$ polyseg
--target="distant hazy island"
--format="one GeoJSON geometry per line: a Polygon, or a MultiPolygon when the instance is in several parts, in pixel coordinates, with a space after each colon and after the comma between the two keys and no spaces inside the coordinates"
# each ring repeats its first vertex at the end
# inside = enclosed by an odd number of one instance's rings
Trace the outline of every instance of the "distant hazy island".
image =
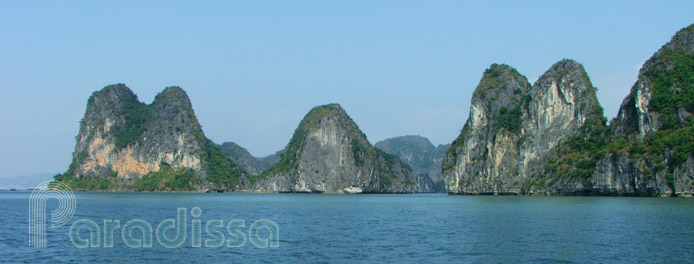
{"type": "Polygon", "coordinates": [[[253,157],[242,147],[230,142],[217,145],[204,135],[187,94],[180,87],[169,87],[157,95],[151,104],[143,104],[125,84],[110,85],[92,94],[88,101],[70,166],[66,172],[54,177],[77,190],[252,192],[368,193],[447,192],[451,194],[692,196],[694,191],[694,36],[694,24],[680,31],[644,64],[630,93],[623,101],[618,114],[609,124],[596,97],[596,91],[582,65],[572,60],[562,60],[553,65],[533,85],[511,66],[494,64],[485,71],[473,95],[469,117],[458,138],[449,145],[433,146],[426,138],[410,136],[387,139],[372,146],[358,126],[337,103],[315,107],[304,117],[287,146],[273,155],[262,158],[253,157]]]}

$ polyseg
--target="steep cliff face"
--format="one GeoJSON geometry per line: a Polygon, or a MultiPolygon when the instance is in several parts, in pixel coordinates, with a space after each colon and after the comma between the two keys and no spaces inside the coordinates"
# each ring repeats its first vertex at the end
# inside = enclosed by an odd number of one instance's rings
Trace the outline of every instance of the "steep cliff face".
{"type": "Polygon", "coordinates": [[[245,170],[249,173],[254,174],[259,174],[271,167],[275,165],[279,160],[282,152],[280,151],[274,154],[264,157],[255,157],[250,154],[248,150],[244,148],[233,142],[225,142],[219,146],[226,156],[241,166],[245,170]]]}
{"type": "Polygon", "coordinates": [[[568,60],[564,60],[555,64],[532,86],[514,69],[506,65],[493,65],[487,69],[473,95],[469,118],[459,136],[449,149],[442,165],[448,192],[458,194],[515,194],[524,193],[532,189],[537,176],[544,170],[552,149],[556,148],[560,143],[577,134],[588,120],[602,120],[602,110],[597,101],[594,90],[581,64],[568,60]]]}
{"type": "Polygon", "coordinates": [[[617,116],[607,128],[600,106],[595,98],[595,91],[579,63],[565,60],[554,65],[527,92],[522,88],[514,88],[523,99],[521,104],[516,104],[519,98],[509,95],[507,87],[514,85],[517,74],[505,68],[500,71],[494,66],[487,71],[473,98],[470,117],[460,136],[449,150],[443,164],[448,192],[459,194],[543,194],[578,195],[694,196],[694,45],[694,24],[681,30],[645,63],[630,93],[624,100],[617,116]],[[520,111],[504,109],[500,105],[521,106],[520,111]],[[519,119],[511,119],[503,113],[512,113],[519,119]],[[486,94],[498,90],[491,98],[486,94]]]}
{"type": "Polygon", "coordinates": [[[675,33],[674,37],[652,56],[644,65],[639,73],[638,79],[620,107],[618,115],[611,123],[611,138],[605,148],[606,155],[599,161],[594,177],[595,189],[600,193],[625,195],[660,196],[692,196],[694,192],[694,179],[692,159],[694,152],[694,71],[694,24],[675,33]]]}
{"type": "Polygon", "coordinates": [[[617,116],[612,125],[616,136],[626,136],[630,139],[643,140],[648,133],[654,132],[664,126],[668,129],[675,127],[686,119],[694,110],[694,91],[690,90],[692,79],[692,57],[694,53],[694,24],[680,30],[672,37],[671,41],[666,44],[645,62],[639,73],[638,79],[632,88],[630,94],[624,99],[617,116]]]}
{"type": "Polygon", "coordinates": [[[374,144],[375,147],[385,152],[396,156],[405,162],[412,168],[415,180],[419,188],[419,192],[445,192],[445,185],[443,175],[441,171],[441,163],[450,144],[442,145],[435,147],[427,138],[419,136],[403,136],[401,137],[389,138],[374,144]]]}
{"type": "Polygon", "coordinates": [[[339,192],[348,187],[357,187],[368,193],[406,193],[416,191],[416,187],[410,167],[394,156],[383,152],[373,147],[354,122],[338,104],[330,104],[314,108],[304,117],[289,143],[283,151],[279,162],[255,179],[255,189],[261,191],[284,192],[339,192]]]}
{"type": "Polygon", "coordinates": [[[590,179],[600,155],[600,147],[604,145],[607,121],[603,114],[603,110],[596,98],[596,92],[582,66],[574,61],[564,60],[552,66],[535,84],[533,89],[537,94],[534,98],[540,99],[531,101],[532,109],[536,109],[528,116],[530,123],[535,124],[534,128],[530,133],[536,135],[529,146],[524,152],[529,158],[540,157],[531,161],[532,169],[527,172],[530,176],[523,184],[521,193],[542,193],[581,194],[591,187],[590,179]]]}
{"type": "Polygon", "coordinates": [[[169,87],[157,95],[151,105],[141,103],[133,92],[123,84],[108,86],[96,92],[89,98],[85,115],[81,122],[72,163],[66,173],[55,178],[70,183],[78,189],[119,189],[154,190],[228,190],[237,188],[243,175],[243,170],[224,156],[214,143],[205,137],[194,113],[189,98],[181,88],[169,87]]]}

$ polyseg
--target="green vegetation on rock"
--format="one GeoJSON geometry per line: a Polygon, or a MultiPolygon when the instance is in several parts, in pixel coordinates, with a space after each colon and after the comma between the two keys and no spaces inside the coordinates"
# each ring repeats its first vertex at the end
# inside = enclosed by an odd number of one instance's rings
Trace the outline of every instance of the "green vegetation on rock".
{"type": "MultiPolygon", "coordinates": [[[[694,112],[694,55],[680,47],[664,48],[649,61],[650,65],[642,74],[649,81],[649,85],[652,96],[648,106],[651,110],[659,113],[663,124],[657,131],[649,134],[643,142],[637,141],[630,141],[619,138],[609,144],[608,149],[612,152],[630,153],[633,158],[648,158],[656,162],[655,172],[659,172],[666,168],[669,174],[683,164],[690,156],[694,155],[694,117],[689,113],[694,112]],[[665,164],[666,154],[669,154],[669,163],[665,164]]],[[[690,26],[690,32],[694,26],[690,26]]]]}
{"type": "Polygon", "coordinates": [[[121,125],[117,125],[111,128],[110,132],[114,137],[116,147],[123,148],[135,143],[139,139],[141,134],[146,130],[146,124],[151,114],[150,106],[137,101],[125,101],[122,110],[118,116],[122,116],[125,122],[121,125]]]}
{"type": "Polygon", "coordinates": [[[240,181],[239,179],[245,172],[242,168],[225,156],[221,150],[211,141],[207,139],[202,147],[203,151],[201,158],[203,166],[207,172],[207,177],[208,181],[222,187],[226,187],[232,189],[239,185],[240,181]]]}
{"type": "MultiPolygon", "coordinates": [[[[83,176],[73,177],[75,168],[73,164],[78,164],[73,162],[68,170],[64,173],[55,175],[53,180],[62,182],[67,185],[74,190],[107,190],[116,187],[116,180],[117,172],[113,171],[110,172],[107,177],[100,178],[94,177],[81,177],[83,176]]],[[[77,158],[77,160],[82,160],[86,157],[86,153],[80,153],[77,158]]]]}
{"type": "Polygon", "coordinates": [[[675,169],[684,164],[689,157],[694,155],[694,122],[690,121],[680,125],[684,127],[673,129],[661,129],[648,135],[644,141],[630,141],[623,137],[613,140],[606,145],[605,151],[609,153],[622,154],[629,154],[631,159],[636,159],[645,158],[655,162],[655,166],[651,173],[657,173],[667,169],[667,173],[672,173],[675,169]]]}
{"type": "Polygon", "coordinates": [[[498,114],[497,118],[497,122],[498,126],[507,130],[511,132],[519,132],[521,127],[522,121],[522,117],[521,104],[514,106],[510,111],[507,107],[501,107],[498,114]]]}
{"type": "Polygon", "coordinates": [[[684,108],[689,112],[694,112],[694,54],[688,53],[678,48],[675,49],[665,49],[647,70],[643,74],[650,82],[652,97],[648,107],[654,111],[659,112],[663,120],[662,129],[676,129],[682,127],[683,123],[677,115],[680,108],[684,108]]]}
{"type": "Polygon", "coordinates": [[[161,164],[159,171],[149,173],[143,176],[132,184],[131,188],[138,191],[192,191],[196,190],[195,186],[200,184],[202,181],[191,168],[178,168],[174,169],[167,164],[161,164]]]}
{"type": "Polygon", "coordinates": [[[587,118],[584,124],[576,135],[569,138],[554,150],[553,154],[548,160],[545,170],[545,175],[557,175],[563,178],[587,180],[591,178],[595,170],[597,162],[604,156],[606,143],[607,121],[603,115],[602,107],[597,107],[592,117],[587,118]]]}
{"type": "Polygon", "coordinates": [[[192,132],[194,136],[201,144],[202,153],[200,155],[200,157],[203,169],[207,172],[207,181],[219,187],[230,189],[234,189],[236,185],[240,185],[240,177],[246,173],[240,166],[225,156],[222,150],[213,142],[205,137],[201,129],[197,129],[192,132]]]}

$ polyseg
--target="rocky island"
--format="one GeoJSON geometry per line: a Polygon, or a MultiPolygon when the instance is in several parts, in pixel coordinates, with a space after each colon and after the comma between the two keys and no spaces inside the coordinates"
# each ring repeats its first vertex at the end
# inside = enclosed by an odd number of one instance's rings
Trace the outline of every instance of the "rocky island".
{"type": "Polygon", "coordinates": [[[248,184],[247,173],[236,163],[227,158],[217,146],[205,136],[195,115],[187,94],[180,87],[169,87],[158,94],[150,105],[140,102],[135,94],[122,83],[108,86],[92,94],[88,101],[85,115],[81,122],[72,162],[66,172],[55,176],[56,180],[63,181],[76,190],[117,190],[150,191],[162,190],[179,191],[224,191],[239,190],[248,184]]]}
{"type": "Polygon", "coordinates": [[[345,188],[353,187],[358,188],[365,193],[411,193],[417,190],[417,186],[414,181],[411,168],[395,156],[386,153],[372,146],[364,134],[339,104],[329,104],[316,107],[309,112],[300,123],[289,143],[282,152],[279,162],[259,175],[254,186],[256,190],[279,192],[301,192],[318,193],[327,192],[331,193],[340,192],[345,188]]]}
{"type": "Polygon", "coordinates": [[[532,85],[514,69],[506,65],[493,65],[486,70],[473,96],[469,117],[460,135],[448,150],[442,166],[448,192],[452,194],[513,194],[580,195],[692,196],[694,192],[694,96],[694,24],[681,30],[645,63],[629,95],[624,99],[617,117],[607,124],[595,95],[595,90],[582,66],[575,61],[563,60],[554,65],[532,85]]]}

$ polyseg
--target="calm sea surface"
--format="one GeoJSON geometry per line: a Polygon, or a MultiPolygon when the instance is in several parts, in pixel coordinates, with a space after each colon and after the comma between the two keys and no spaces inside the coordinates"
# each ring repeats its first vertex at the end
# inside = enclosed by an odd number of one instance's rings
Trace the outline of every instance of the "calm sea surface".
{"type": "MultiPolygon", "coordinates": [[[[694,199],[667,198],[597,197],[538,197],[450,196],[439,194],[387,195],[230,194],[75,193],[77,208],[71,221],[60,227],[47,226],[46,248],[29,248],[29,192],[1,192],[0,197],[0,262],[116,262],[168,263],[275,262],[308,263],[373,262],[400,263],[404,262],[435,263],[499,262],[578,263],[694,263],[694,199]],[[181,247],[172,249],[161,246],[154,235],[153,248],[130,248],[124,243],[119,229],[114,230],[114,246],[106,249],[103,244],[104,220],[120,220],[121,228],[130,219],[143,219],[155,228],[163,220],[176,217],[177,208],[187,208],[187,239],[181,247]],[[205,223],[214,219],[223,219],[225,228],[229,220],[245,220],[245,227],[236,229],[248,236],[249,227],[255,220],[266,219],[275,222],[280,230],[279,248],[257,248],[249,241],[242,247],[204,248],[204,241],[213,237],[205,232],[205,223]],[[78,219],[89,219],[99,224],[101,243],[99,248],[77,248],[69,239],[69,227],[78,219]],[[201,208],[202,234],[203,248],[191,247],[191,209],[195,207],[201,208]]],[[[57,202],[50,200],[47,209],[56,209],[57,202]]],[[[267,238],[270,234],[263,229],[257,236],[267,238]]],[[[224,228],[219,228],[228,240],[231,236],[224,228]]],[[[88,233],[82,229],[81,238],[88,238],[88,233]]],[[[142,232],[135,230],[134,237],[142,236],[142,232]]],[[[176,235],[170,230],[169,237],[176,235]]]]}

